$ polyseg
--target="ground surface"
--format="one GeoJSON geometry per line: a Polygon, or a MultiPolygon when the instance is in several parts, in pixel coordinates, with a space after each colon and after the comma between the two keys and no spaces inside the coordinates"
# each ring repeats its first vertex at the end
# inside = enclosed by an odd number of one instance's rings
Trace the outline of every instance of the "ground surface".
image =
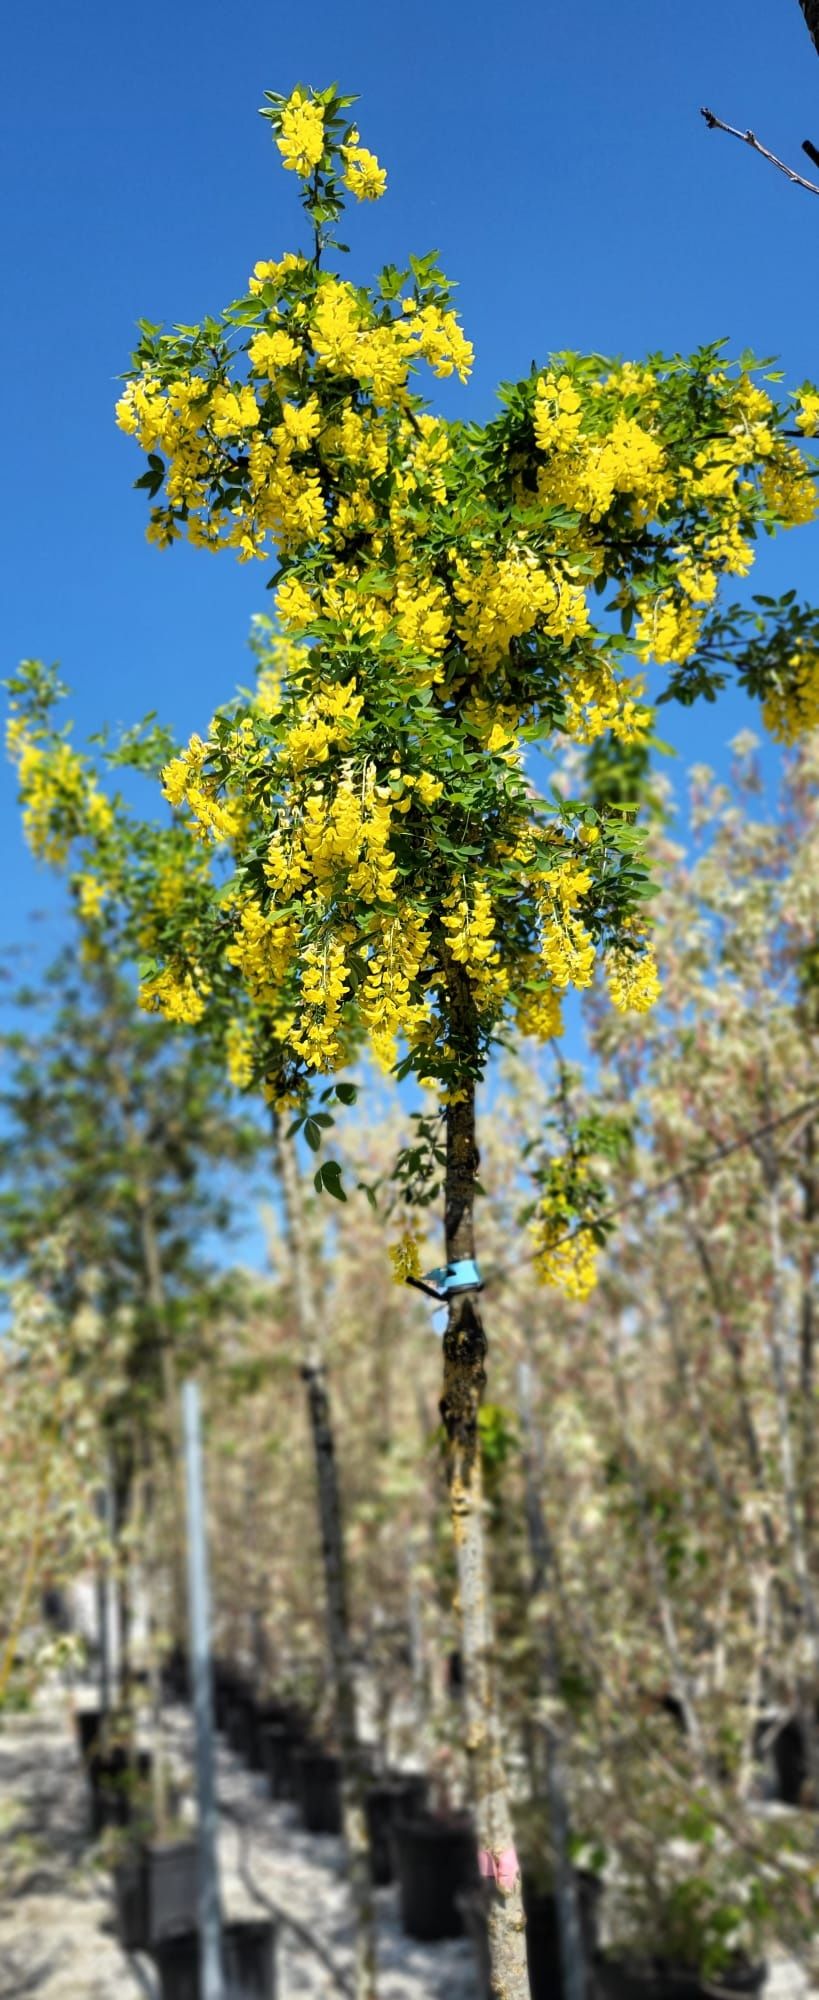
{"type": "MultiPolygon", "coordinates": [[[[140,1993],[156,2000],[157,1989],[150,1960],[123,1954],[115,1937],[109,1875],[89,1837],[87,1789],[64,1696],[53,1694],[34,1715],[5,1720],[0,1728],[0,2000],[129,2000],[140,1993]]],[[[263,1780],[253,1776],[220,1744],[217,1779],[221,1807],[220,1858],[224,1903],[229,1916],[260,1916],[272,1906],[303,1927],[304,1939],[283,1923],[277,1942],[278,2000],[329,2000],[340,1990],[331,1968],[350,1974],[351,1942],[349,1902],[343,1879],[341,1842],[304,1834],[292,1807],[270,1803],[263,1780]],[[308,1947],[308,1938],[320,1943],[324,1957],[308,1947]]],[[[405,1939],[398,1924],[394,1889],[377,1892],[381,2000],[478,2000],[471,1948],[462,1940],[429,1947],[405,1939]]],[[[805,2000],[816,1993],[793,1962],[775,1960],[765,1990],[765,2000],[805,2000]]],[[[190,1780],[192,1725],[186,1710],[176,1709],[167,1718],[168,1753],[183,1783],[190,1780]]]]}
{"type": "MultiPolygon", "coordinates": [[[[47,1712],[3,1722],[0,1737],[0,2000],[126,2000],[156,1991],[150,1960],[123,1954],[114,1935],[110,1875],[97,1863],[88,1832],[87,1790],[64,1701],[47,1712]]],[[[304,1834],[291,1807],[271,1804],[262,1779],[254,1778],[221,1746],[218,1753],[219,1802],[241,1817],[245,1831],[241,1838],[233,1818],[224,1813],[219,1837],[224,1902],[229,1916],[260,1916],[269,1902],[297,1921],[344,1973],[352,1966],[349,1902],[342,1875],[341,1841],[304,1834]]],[[[426,1947],[405,1938],[397,1921],[394,1889],[377,1892],[381,2000],[478,2000],[471,1950],[464,1940],[426,1947]]],[[[331,2000],[336,1988],[329,1965],[284,1925],[277,1943],[278,2000],[331,2000]]],[[[190,1719],[179,1709],[168,1717],[171,1754],[182,1770],[188,1765],[192,1741],[190,1719]]]]}

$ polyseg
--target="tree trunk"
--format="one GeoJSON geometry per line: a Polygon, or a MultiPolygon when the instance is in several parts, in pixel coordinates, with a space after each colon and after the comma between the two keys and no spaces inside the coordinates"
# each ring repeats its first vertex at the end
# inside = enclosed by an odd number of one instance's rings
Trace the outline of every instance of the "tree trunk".
{"type": "Polygon", "coordinates": [[[311,1274],[304,1239],[300,1176],[293,1145],[274,1119],[274,1137],[282,1194],[295,1306],[302,1351],[302,1375],[306,1386],[317,1481],[329,1648],[342,1767],[343,1820],[356,1925],[355,2000],[377,2000],[374,1907],[366,1804],[366,1768],[358,1736],[355,1688],[351,1656],[342,1516],[330,1399],[311,1274]]]}
{"type": "Polygon", "coordinates": [[[815,1492],[816,1462],[815,1303],[816,1272],[815,1227],[819,1210],[819,1172],[817,1168],[815,1123],[811,1120],[804,1134],[804,1164],[799,1170],[803,1197],[802,1218],[803,1224],[800,1260],[801,1295],[800,1334],[800,1478],[808,1543],[812,1544],[816,1523],[816,1497],[815,1492]]]}
{"type": "MultiPolygon", "coordinates": [[[[486,1338],[474,1286],[451,1296],[443,1347],[444,1373],[441,1412],[449,1444],[450,1503],[457,1567],[465,1685],[466,1740],[482,1873],[490,1885],[489,1938],[492,1995],[498,2000],[530,2000],[521,1884],[493,1682],[492,1627],[479,1443],[478,1416],[485,1380],[486,1338]]],[[[477,1165],[474,1076],[467,1073],[446,1107],[445,1247],[448,1265],[475,1258],[474,1206],[477,1165]]],[[[449,970],[458,1043],[461,1049],[476,1045],[474,1009],[467,976],[456,967],[449,970]]]]}
{"type": "MultiPolygon", "coordinates": [[[[541,1674],[551,1708],[559,1699],[559,1658],[550,1599],[552,1563],[550,1540],[540,1500],[539,1440],[535,1435],[531,1411],[531,1370],[525,1362],[520,1366],[518,1408],[521,1430],[526,1513],[531,1563],[532,1596],[530,1610],[536,1638],[541,1674]]],[[[545,1746],[547,1794],[555,1861],[555,1890],[565,2000],[586,2000],[586,1970],[575,1875],[570,1856],[570,1824],[563,1743],[552,1719],[542,1725],[545,1746]]]]}
{"type": "Polygon", "coordinates": [[[609,1350],[615,1396],[630,1482],[642,1540],[646,1569],[653,1593],[668,1666],[672,1690],[692,1752],[702,1775],[707,1775],[703,1738],[692,1688],[684,1662],[671,1598],[667,1588],[663,1559],[658,1546],[643,1472],[635,1440],[621,1363],[618,1333],[615,1321],[609,1341],[609,1350]]]}

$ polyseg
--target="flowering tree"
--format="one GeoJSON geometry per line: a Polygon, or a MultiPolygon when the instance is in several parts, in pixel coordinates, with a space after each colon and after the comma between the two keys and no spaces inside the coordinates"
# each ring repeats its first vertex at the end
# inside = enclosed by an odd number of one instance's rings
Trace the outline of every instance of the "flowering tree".
{"type": "Polygon", "coordinates": [[[167,767],[165,792],[209,834],[231,840],[249,817],[255,840],[241,855],[215,921],[193,935],[169,925],[143,997],[173,1017],[204,1011],[225,960],[240,969],[250,998],[278,1023],[279,1089],[289,1095],[316,1071],[334,1072],[362,1032],[387,1063],[402,1039],[403,1069],[438,1083],[446,1117],[445,1232],[449,1310],[442,1405],[448,1436],[477,1808],[484,1866],[496,1885],[490,1930],[496,1991],[526,1993],[518,1879],[491,1687],[477,1424],[487,1354],[474,1260],[475,1086],[504,1017],[550,1036],[559,1028],[561,991],[590,983],[598,948],[605,952],[614,1002],[644,1010],[658,990],[641,916],[647,883],[622,812],[538,797],[523,761],[526,743],[549,744],[557,730],[587,741],[610,730],[627,743],[650,729],[640,678],[623,670],[653,660],[670,668],[669,689],[685,701],[714,691],[731,665],[779,733],[792,734],[817,712],[816,617],[786,601],[745,614],[716,608],[722,579],[749,570],[756,533],[810,521],[817,507],[811,469],[787,433],[815,427],[816,391],[779,407],[748,366],[728,366],[718,348],[632,365],[566,355],[502,392],[501,414],[482,427],[445,422],[426,408],[413,383],[421,362],[437,376],[466,378],[472,355],[434,255],[387,267],[369,290],[339,278],[324,264],[347,193],[364,201],[381,195],[386,176],[348,121],[350,98],[298,89],[286,100],[269,93],[265,111],[286,166],[300,179],[313,248],[256,264],[247,293],[218,317],[168,335],[146,324],[117,419],[146,452],[151,538],[164,547],[183,533],[198,546],[278,559],[276,609],[283,630],[303,642],[268,707],[241,706],[167,767]]]}

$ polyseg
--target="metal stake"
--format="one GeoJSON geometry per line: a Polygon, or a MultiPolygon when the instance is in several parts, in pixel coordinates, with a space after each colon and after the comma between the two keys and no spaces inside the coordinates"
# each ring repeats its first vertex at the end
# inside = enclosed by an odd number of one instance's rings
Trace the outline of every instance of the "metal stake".
{"type": "Polygon", "coordinates": [[[184,1382],[182,1394],[187,1503],[187,1535],[190,1647],[195,1720],[199,1863],[200,2000],[225,2000],[222,1967],[222,1931],[217,1854],[217,1818],[214,1775],[209,1593],[202,1468],[199,1386],[191,1380],[184,1382]]]}

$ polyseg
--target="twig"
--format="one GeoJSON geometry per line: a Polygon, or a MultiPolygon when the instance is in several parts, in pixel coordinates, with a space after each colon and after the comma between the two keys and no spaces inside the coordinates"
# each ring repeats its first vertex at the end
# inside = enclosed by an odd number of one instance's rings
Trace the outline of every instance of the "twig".
{"type": "Polygon", "coordinates": [[[819,186],[798,173],[762,144],[750,129],[744,131],[731,126],[720,119],[708,107],[701,107],[701,114],[710,130],[716,129],[736,138],[747,144],[786,176],[790,182],[801,187],[819,196],[819,186]]]}
{"type": "MultiPolygon", "coordinates": [[[[702,1158],[668,1174],[639,1191],[611,1205],[592,1218],[580,1221],[555,1238],[550,1249],[569,1241],[633,1208],[642,1206],[679,1185],[683,1185],[748,1146],[754,1146],[758,1139],[792,1121],[803,1113],[809,1113],[819,1107],[819,1097],[802,1100],[789,1111],[772,1118],[731,1140],[716,1147],[702,1158]]],[[[523,1264],[536,1262],[540,1253],[536,1250],[529,1257],[519,1258],[514,1266],[496,1266],[486,1273],[485,1286],[511,1278],[523,1264]]]]}

